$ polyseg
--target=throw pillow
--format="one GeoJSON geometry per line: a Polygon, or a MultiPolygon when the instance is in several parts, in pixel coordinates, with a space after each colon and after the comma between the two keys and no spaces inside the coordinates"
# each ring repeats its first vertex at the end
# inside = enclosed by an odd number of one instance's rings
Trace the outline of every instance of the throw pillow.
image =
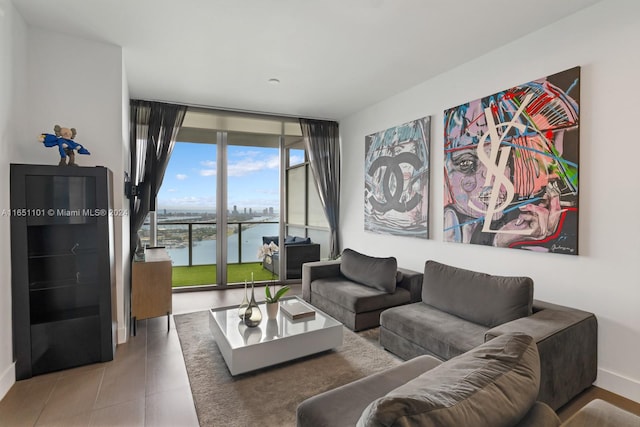
{"type": "Polygon", "coordinates": [[[285,245],[309,244],[311,243],[311,238],[307,238],[296,236],[289,236],[289,235],[285,237],[285,245]]]}
{"type": "Polygon", "coordinates": [[[347,278],[358,283],[389,293],[395,292],[396,287],[397,261],[395,257],[391,257],[381,258],[368,256],[347,248],[343,250],[341,257],[340,270],[341,274],[347,278]]]}
{"type": "Polygon", "coordinates": [[[279,237],[277,236],[263,236],[262,239],[264,245],[269,245],[269,243],[273,241],[277,246],[279,243],[279,237]]]}
{"type": "Polygon", "coordinates": [[[296,245],[301,244],[309,244],[311,243],[311,239],[310,238],[306,238],[295,236],[293,242],[291,243],[296,245]]]}
{"type": "Polygon", "coordinates": [[[540,378],[539,356],[535,341],[528,335],[515,333],[500,336],[468,352],[449,360],[390,392],[385,396],[374,401],[364,410],[357,424],[358,427],[419,425],[424,427],[451,426],[495,427],[516,425],[527,413],[536,400],[538,394],[540,378]]]}

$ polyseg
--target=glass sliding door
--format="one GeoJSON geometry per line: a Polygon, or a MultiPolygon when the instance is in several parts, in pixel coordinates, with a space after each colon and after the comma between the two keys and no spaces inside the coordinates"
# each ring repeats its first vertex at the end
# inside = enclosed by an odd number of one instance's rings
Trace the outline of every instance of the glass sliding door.
{"type": "Polygon", "coordinates": [[[197,143],[191,142],[176,142],[158,197],[158,228],[157,233],[159,245],[165,246],[172,260],[173,267],[173,287],[208,285],[217,283],[216,258],[217,216],[216,211],[217,145],[209,140],[197,143]]]}
{"type": "Polygon", "coordinates": [[[257,281],[275,280],[277,271],[271,268],[272,264],[263,264],[264,260],[273,261],[272,257],[265,259],[268,254],[263,251],[263,237],[274,237],[278,240],[280,225],[280,135],[259,134],[240,132],[228,132],[226,148],[226,230],[227,239],[226,280],[229,285],[251,280],[252,276],[257,281]]]}

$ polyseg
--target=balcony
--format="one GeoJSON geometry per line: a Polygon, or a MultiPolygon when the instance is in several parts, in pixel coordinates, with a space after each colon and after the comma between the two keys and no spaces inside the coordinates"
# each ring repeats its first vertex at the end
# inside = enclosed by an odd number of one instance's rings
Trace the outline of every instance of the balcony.
{"type": "MultiPolygon", "coordinates": [[[[172,282],[174,288],[205,285],[216,285],[216,276],[217,272],[216,255],[217,223],[213,221],[192,222],[187,220],[169,221],[160,220],[158,224],[157,240],[159,246],[166,246],[173,263],[173,271],[172,282]]],[[[251,273],[255,282],[273,280],[273,274],[262,267],[262,260],[257,258],[258,249],[262,244],[262,236],[278,235],[279,223],[276,221],[239,221],[228,223],[226,235],[227,239],[227,284],[241,283],[251,280],[251,273]]],[[[143,244],[149,245],[149,225],[145,224],[141,230],[140,236],[143,244]]]]}

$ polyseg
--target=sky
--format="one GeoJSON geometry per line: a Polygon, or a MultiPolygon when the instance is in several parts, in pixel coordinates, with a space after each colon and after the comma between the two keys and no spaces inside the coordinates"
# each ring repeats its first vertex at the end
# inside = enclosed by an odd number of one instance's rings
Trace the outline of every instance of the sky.
{"type": "MultiPolygon", "coordinates": [[[[177,142],[166,170],[163,182],[158,195],[158,210],[215,210],[216,188],[216,172],[217,146],[213,144],[205,144],[177,142]]],[[[228,153],[228,209],[232,210],[235,204],[240,212],[245,208],[261,211],[266,208],[273,207],[275,211],[279,211],[279,150],[275,148],[237,146],[229,145],[227,149],[228,153]]]]}

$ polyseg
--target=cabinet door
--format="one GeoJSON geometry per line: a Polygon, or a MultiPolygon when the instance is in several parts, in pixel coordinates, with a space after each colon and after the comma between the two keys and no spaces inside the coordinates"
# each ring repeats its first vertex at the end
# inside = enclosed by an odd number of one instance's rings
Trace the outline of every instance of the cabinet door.
{"type": "Polygon", "coordinates": [[[171,261],[158,261],[156,262],[134,262],[132,268],[132,317],[139,319],[144,319],[166,315],[172,311],[172,291],[171,287],[172,273],[172,266],[171,261]]]}

